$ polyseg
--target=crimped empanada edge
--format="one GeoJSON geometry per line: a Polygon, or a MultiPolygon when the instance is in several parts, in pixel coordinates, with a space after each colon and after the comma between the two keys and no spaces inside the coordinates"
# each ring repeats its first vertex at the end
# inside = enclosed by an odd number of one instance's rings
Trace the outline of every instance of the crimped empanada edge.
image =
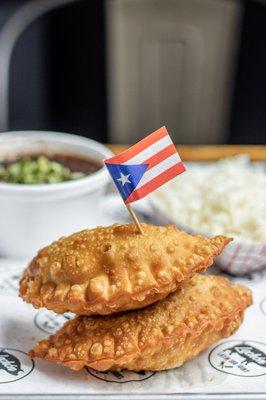
{"type": "Polygon", "coordinates": [[[45,307],[58,313],[62,313],[70,311],[82,315],[93,315],[95,314],[106,315],[126,310],[131,310],[144,307],[164,298],[170,293],[175,291],[198,272],[205,272],[207,268],[213,264],[214,258],[218,256],[231,239],[223,236],[217,236],[209,240],[212,247],[208,246],[199,253],[191,256],[191,265],[182,265],[182,260],[178,260],[180,267],[172,266],[168,272],[163,271],[156,276],[149,270],[154,279],[152,284],[148,287],[142,288],[140,283],[138,289],[130,292],[121,290],[108,297],[104,296],[107,292],[105,287],[101,292],[101,287],[98,288],[96,298],[91,292],[91,281],[96,278],[94,277],[88,283],[71,285],[61,283],[57,285],[51,281],[44,284],[36,277],[32,277],[26,272],[20,283],[20,295],[26,302],[30,303],[36,308],[45,307]],[[202,254],[206,252],[205,256],[202,254]]]}

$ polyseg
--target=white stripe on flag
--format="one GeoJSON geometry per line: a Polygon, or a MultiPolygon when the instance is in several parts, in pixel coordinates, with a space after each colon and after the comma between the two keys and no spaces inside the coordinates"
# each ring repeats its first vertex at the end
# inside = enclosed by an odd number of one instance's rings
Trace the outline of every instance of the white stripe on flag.
{"type": "Polygon", "coordinates": [[[181,161],[180,157],[178,153],[175,153],[160,163],[156,165],[145,173],[135,189],[138,189],[162,173],[166,170],[175,165],[181,161]]]}
{"type": "Polygon", "coordinates": [[[142,163],[155,154],[167,147],[173,143],[169,135],[167,135],[154,143],[124,163],[125,164],[130,164],[132,165],[142,163]]]}

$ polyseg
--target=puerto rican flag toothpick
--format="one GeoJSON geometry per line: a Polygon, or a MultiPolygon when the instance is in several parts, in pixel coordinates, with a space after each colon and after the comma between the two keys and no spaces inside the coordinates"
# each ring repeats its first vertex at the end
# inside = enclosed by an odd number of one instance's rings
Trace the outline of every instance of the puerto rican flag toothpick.
{"type": "Polygon", "coordinates": [[[129,204],[141,199],[168,181],[185,171],[185,167],[167,131],[166,127],[162,127],[149,135],[128,149],[119,154],[104,161],[107,168],[118,190],[132,217],[140,230],[140,225],[135,221],[136,215],[132,215],[133,211],[129,206],[129,204]]]}

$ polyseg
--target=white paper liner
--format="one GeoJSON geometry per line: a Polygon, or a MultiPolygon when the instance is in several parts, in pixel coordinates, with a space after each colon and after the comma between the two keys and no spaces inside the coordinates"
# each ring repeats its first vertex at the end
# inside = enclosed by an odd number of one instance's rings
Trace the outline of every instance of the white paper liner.
{"type": "Polygon", "coordinates": [[[99,398],[94,396],[120,395],[128,400],[130,394],[139,394],[143,398],[152,398],[152,394],[161,398],[168,393],[170,398],[177,398],[178,394],[188,398],[205,393],[205,399],[219,393],[229,399],[234,397],[237,393],[250,394],[251,398],[260,393],[260,399],[266,398],[266,295],[265,289],[266,277],[261,273],[252,275],[249,280],[245,279],[236,279],[252,288],[255,304],[246,311],[244,323],[236,334],[227,339],[215,344],[196,358],[188,362],[180,368],[160,373],[147,372],[138,374],[124,371],[118,374],[108,373],[98,373],[92,370],[72,371],[66,368],[36,359],[32,362],[26,354],[36,341],[45,337],[59,328],[71,315],[57,315],[44,309],[36,310],[30,305],[22,301],[17,295],[17,289],[18,281],[25,263],[0,261],[0,396],[5,394],[10,395],[60,394],[70,396],[85,395],[91,398],[99,398]],[[252,361],[252,357],[258,361],[252,361]],[[242,351],[243,355],[238,353],[242,351]]]}

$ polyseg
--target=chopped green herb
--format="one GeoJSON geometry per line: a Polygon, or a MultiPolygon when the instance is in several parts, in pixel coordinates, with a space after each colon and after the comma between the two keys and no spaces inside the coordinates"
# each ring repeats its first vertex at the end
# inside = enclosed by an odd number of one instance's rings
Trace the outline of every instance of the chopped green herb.
{"type": "Polygon", "coordinates": [[[5,166],[0,164],[0,182],[23,184],[36,184],[59,183],[61,182],[79,179],[87,175],[82,172],[73,172],[68,168],[61,164],[55,161],[50,160],[46,157],[42,155],[35,159],[30,157],[24,157],[19,160],[9,164],[5,166]]]}

